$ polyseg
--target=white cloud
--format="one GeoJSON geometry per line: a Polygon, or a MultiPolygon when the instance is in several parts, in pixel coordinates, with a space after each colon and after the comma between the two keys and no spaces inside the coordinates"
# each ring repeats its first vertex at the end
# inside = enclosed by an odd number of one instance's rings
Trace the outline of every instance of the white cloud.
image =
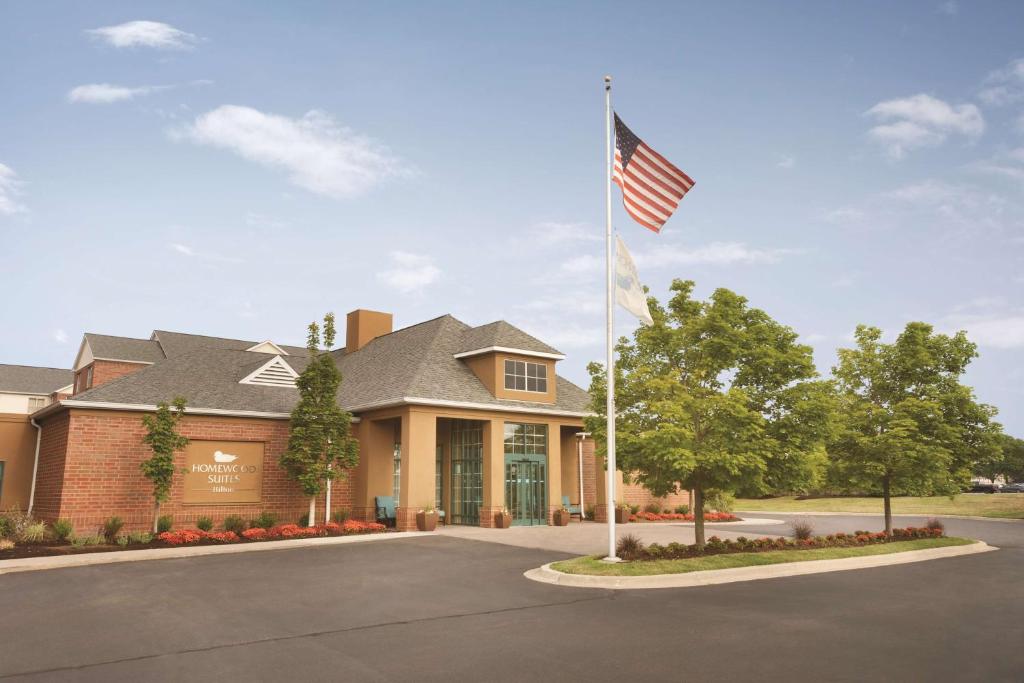
{"type": "Polygon", "coordinates": [[[647,267],[654,268],[679,265],[721,265],[744,264],[766,264],[777,263],[785,255],[800,253],[802,250],[777,248],[764,249],[754,248],[738,242],[714,242],[700,247],[690,248],[673,245],[667,245],[656,250],[636,254],[636,260],[641,268],[647,267]]]}
{"type": "Polygon", "coordinates": [[[865,213],[860,209],[848,206],[843,206],[826,212],[823,217],[827,222],[834,223],[845,223],[861,221],[865,217],[865,213]]]}
{"type": "Polygon", "coordinates": [[[64,344],[68,343],[69,339],[68,335],[66,331],[62,329],[56,329],[53,333],[53,340],[60,344],[64,344]]]}
{"type": "Polygon", "coordinates": [[[297,119],[266,113],[245,106],[223,105],[198,117],[192,125],[181,131],[172,131],[172,135],[189,139],[197,143],[229,150],[244,158],[265,166],[284,169],[288,172],[290,182],[311,192],[338,198],[355,196],[392,177],[406,175],[411,172],[404,164],[374,142],[338,125],[327,113],[314,110],[297,119]]]}
{"type": "Polygon", "coordinates": [[[180,243],[173,243],[169,245],[172,250],[186,257],[221,263],[242,263],[243,259],[236,256],[228,256],[207,252],[201,252],[188,245],[180,243]]]}
{"type": "Polygon", "coordinates": [[[978,106],[971,104],[952,105],[926,94],[918,94],[908,97],[880,102],[868,110],[865,115],[873,118],[880,123],[869,130],[868,135],[883,146],[891,158],[900,159],[911,149],[941,145],[951,134],[958,134],[973,139],[981,135],[986,127],[978,106]]]}
{"type": "Polygon", "coordinates": [[[10,216],[15,214],[27,212],[26,207],[19,202],[17,198],[21,193],[21,186],[22,184],[14,170],[0,162],[0,216],[6,215],[10,216]]]}
{"type": "Polygon", "coordinates": [[[794,157],[786,155],[783,155],[777,163],[777,167],[785,169],[791,169],[795,167],[796,161],[794,157]]]}
{"type": "Polygon", "coordinates": [[[391,251],[390,256],[392,268],[378,273],[377,278],[384,284],[406,294],[416,292],[437,281],[443,272],[434,264],[433,258],[427,255],[415,254],[402,251],[391,251]]]}
{"type": "Polygon", "coordinates": [[[803,335],[800,341],[807,344],[814,344],[819,343],[828,339],[827,335],[819,333],[811,333],[806,335],[803,335]]]}
{"type": "Polygon", "coordinates": [[[105,104],[132,99],[139,96],[166,89],[171,86],[152,86],[130,87],[102,83],[100,84],[89,84],[77,86],[68,92],[67,96],[68,102],[79,103],[105,104]]]}
{"type": "Polygon", "coordinates": [[[532,231],[535,240],[540,244],[547,245],[565,244],[576,242],[599,241],[604,240],[604,233],[599,229],[594,228],[584,223],[554,222],[549,221],[537,224],[532,231]]]}
{"type": "Polygon", "coordinates": [[[118,48],[141,47],[147,47],[159,49],[190,49],[198,40],[197,36],[180,30],[165,23],[141,20],[137,20],[116,25],[86,30],[87,34],[118,48]]]}
{"type": "Polygon", "coordinates": [[[973,170],[984,173],[1006,177],[1018,181],[1024,181],[1024,147],[998,153],[988,160],[976,161],[968,166],[973,170]]]}
{"type": "Polygon", "coordinates": [[[1010,305],[1003,296],[981,296],[952,307],[952,313],[943,318],[941,325],[947,331],[965,330],[969,338],[980,346],[1002,349],[1024,348],[1024,309],[1010,305]]]}
{"type": "Polygon", "coordinates": [[[993,106],[999,106],[1015,102],[1024,99],[1024,58],[1019,58],[1010,62],[1005,66],[990,73],[984,80],[978,96],[984,103],[993,106]]]}
{"type": "Polygon", "coordinates": [[[957,16],[959,9],[956,0],[946,0],[938,5],[937,11],[948,16],[957,16]]]}
{"type": "Polygon", "coordinates": [[[598,272],[606,267],[605,259],[596,256],[591,254],[580,254],[562,262],[560,267],[562,271],[568,274],[579,275],[598,272]]]}

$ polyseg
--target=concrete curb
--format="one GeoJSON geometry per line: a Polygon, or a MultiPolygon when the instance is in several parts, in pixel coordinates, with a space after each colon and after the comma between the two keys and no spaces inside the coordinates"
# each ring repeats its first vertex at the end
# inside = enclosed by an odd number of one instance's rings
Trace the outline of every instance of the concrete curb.
{"type": "MultiPolygon", "coordinates": [[[[883,512],[836,512],[814,511],[783,511],[779,510],[771,511],[747,510],[741,511],[737,510],[738,514],[790,515],[821,516],[846,516],[883,517],[883,512]]],[[[893,513],[893,518],[902,517],[957,519],[1011,523],[1024,523],[1024,519],[960,515],[936,513],[893,513]]]]}
{"type": "Polygon", "coordinates": [[[665,574],[646,576],[602,576],[567,574],[553,570],[550,563],[523,573],[526,578],[539,582],[568,587],[584,588],[627,589],[683,588],[776,578],[895,565],[994,551],[999,549],[979,541],[972,544],[901,552],[892,554],[825,560],[815,560],[760,566],[701,571],[682,574],[665,574]]]}
{"type": "Polygon", "coordinates": [[[431,536],[431,532],[394,532],[344,536],[257,542],[222,545],[169,547],[140,550],[99,552],[64,556],[53,556],[13,559],[0,561],[0,575],[19,572],[89,566],[115,563],[184,558],[312,547],[376,541],[393,540],[431,536]]]}

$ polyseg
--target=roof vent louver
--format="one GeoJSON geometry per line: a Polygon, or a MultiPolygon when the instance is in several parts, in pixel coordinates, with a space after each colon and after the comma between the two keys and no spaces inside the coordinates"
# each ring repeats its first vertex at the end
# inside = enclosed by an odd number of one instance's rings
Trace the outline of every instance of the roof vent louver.
{"type": "Polygon", "coordinates": [[[295,379],[299,376],[280,356],[276,356],[239,382],[243,384],[284,387],[295,388],[295,379]]]}

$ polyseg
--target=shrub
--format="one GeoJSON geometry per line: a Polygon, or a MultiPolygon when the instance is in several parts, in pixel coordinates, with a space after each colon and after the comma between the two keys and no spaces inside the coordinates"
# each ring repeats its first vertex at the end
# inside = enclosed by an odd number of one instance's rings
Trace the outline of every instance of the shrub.
{"type": "Polygon", "coordinates": [[[259,515],[250,521],[250,528],[258,528],[269,529],[276,525],[278,520],[276,515],[267,511],[261,511],[259,515]]]}
{"type": "Polygon", "coordinates": [[[8,550],[13,549],[15,546],[15,542],[6,538],[0,538],[0,551],[8,550]]]}
{"type": "Polygon", "coordinates": [[[813,523],[809,520],[805,519],[797,519],[790,522],[790,526],[796,539],[801,541],[810,539],[813,535],[814,527],[813,523]]]}
{"type": "Polygon", "coordinates": [[[128,535],[129,542],[132,544],[148,544],[152,542],[153,536],[150,532],[133,532],[128,535]]]}
{"type": "Polygon", "coordinates": [[[308,527],[309,517],[308,513],[305,513],[299,517],[298,526],[304,527],[308,527]]]}
{"type": "Polygon", "coordinates": [[[342,508],[334,512],[331,517],[332,521],[340,525],[345,523],[348,519],[350,515],[350,511],[346,508],[342,508]]]}
{"type": "Polygon", "coordinates": [[[42,522],[34,522],[25,527],[18,536],[18,540],[24,543],[39,543],[44,541],[46,537],[46,525],[42,522]]]}
{"type": "Polygon", "coordinates": [[[56,539],[63,542],[68,540],[73,536],[74,532],[72,523],[66,519],[59,519],[51,525],[53,533],[56,539]]]}
{"type": "Polygon", "coordinates": [[[627,505],[625,506],[629,508],[631,514],[635,515],[636,514],[641,511],[640,510],[640,506],[638,505],[627,505]]]}
{"type": "Polygon", "coordinates": [[[130,540],[127,535],[118,535],[116,538],[117,545],[123,548],[129,544],[130,540]]]}
{"type": "Polygon", "coordinates": [[[734,495],[728,492],[722,491],[709,491],[705,497],[705,510],[709,509],[721,512],[731,512],[735,501],[734,495]]]}
{"type": "Polygon", "coordinates": [[[267,530],[259,527],[254,527],[243,531],[242,530],[241,536],[249,540],[264,540],[267,536],[267,530]]]}
{"type": "Polygon", "coordinates": [[[5,538],[14,535],[14,524],[10,517],[4,515],[0,515],[0,538],[5,538]]]}
{"type": "Polygon", "coordinates": [[[589,505],[585,507],[586,519],[594,520],[596,516],[596,507],[593,505],[589,505]]]}
{"type": "Polygon", "coordinates": [[[30,514],[13,507],[6,510],[0,518],[0,526],[6,529],[6,533],[0,533],[0,536],[5,535],[13,539],[19,539],[26,528],[35,523],[35,521],[30,514]]]}
{"type": "Polygon", "coordinates": [[[241,534],[246,530],[247,526],[244,520],[238,515],[230,515],[225,518],[223,524],[224,530],[233,532],[237,534],[241,534]]]}
{"type": "Polygon", "coordinates": [[[107,541],[106,537],[98,533],[93,535],[76,537],[72,542],[73,547],[77,547],[105,545],[107,541]]]}
{"type": "Polygon", "coordinates": [[[640,556],[644,549],[644,545],[640,538],[633,534],[627,534],[618,539],[616,547],[616,552],[617,556],[624,560],[631,561],[636,559],[640,556]]]}
{"type": "Polygon", "coordinates": [[[103,524],[102,532],[108,541],[114,542],[124,525],[124,521],[118,516],[112,516],[106,520],[103,524]]]}
{"type": "Polygon", "coordinates": [[[157,529],[158,534],[168,532],[172,529],[173,525],[173,517],[170,515],[165,515],[158,518],[157,529]]]}
{"type": "Polygon", "coordinates": [[[943,522],[937,518],[930,518],[926,521],[925,528],[934,532],[938,531],[940,536],[944,532],[945,528],[943,522]]]}
{"type": "Polygon", "coordinates": [[[652,502],[644,506],[643,510],[648,513],[657,514],[661,514],[661,505],[657,503],[652,502]]]}
{"type": "Polygon", "coordinates": [[[204,532],[208,532],[212,531],[214,525],[212,518],[206,516],[202,516],[197,519],[196,523],[196,527],[204,532]]]}
{"type": "Polygon", "coordinates": [[[686,515],[690,513],[690,509],[689,505],[679,505],[674,508],[674,513],[677,514],[686,515]]]}

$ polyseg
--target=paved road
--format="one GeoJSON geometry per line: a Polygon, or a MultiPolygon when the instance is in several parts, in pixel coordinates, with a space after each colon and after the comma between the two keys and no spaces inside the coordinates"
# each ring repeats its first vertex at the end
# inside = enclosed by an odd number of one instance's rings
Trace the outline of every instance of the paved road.
{"type": "MultiPolygon", "coordinates": [[[[170,680],[301,680],[416,681],[609,680],[1020,681],[1024,676],[1024,523],[949,521],[950,533],[972,533],[1005,548],[999,552],[900,566],[700,588],[618,592],[550,586],[523,580],[520,572],[565,554],[442,536],[329,547],[111,565],[0,576],[0,677],[23,680],[127,681],[170,680]]],[[[869,518],[817,518],[819,529],[868,527],[869,518]]]]}

